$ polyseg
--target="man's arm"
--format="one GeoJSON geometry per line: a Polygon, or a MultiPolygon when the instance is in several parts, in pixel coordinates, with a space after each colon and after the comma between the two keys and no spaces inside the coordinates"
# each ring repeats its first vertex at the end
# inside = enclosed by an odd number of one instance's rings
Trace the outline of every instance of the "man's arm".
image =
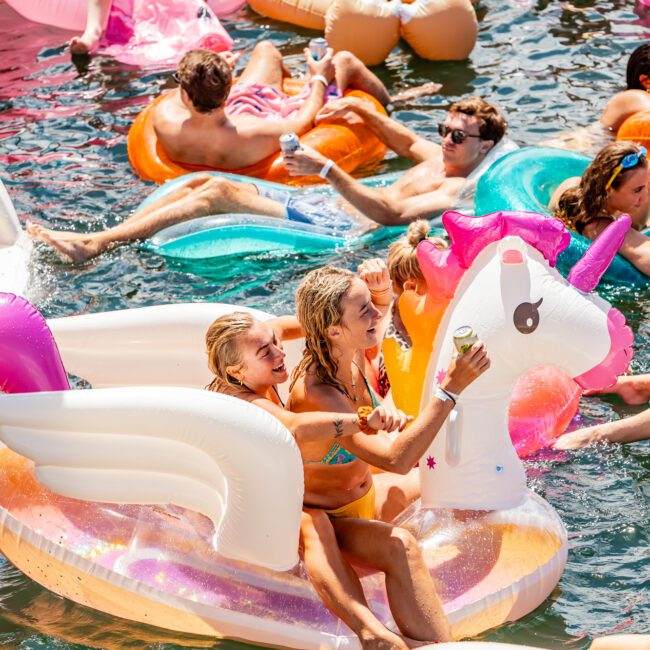
{"type": "Polygon", "coordinates": [[[432,159],[441,157],[441,147],[437,144],[422,138],[402,124],[375,110],[370,103],[356,97],[347,97],[331,101],[319,112],[316,122],[334,118],[342,118],[347,113],[351,112],[359,116],[380,140],[390,149],[399,155],[417,163],[432,159]]]}
{"type": "MultiPolygon", "coordinates": [[[[403,225],[419,218],[430,218],[451,207],[465,179],[446,179],[439,189],[424,194],[403,199],[395,199],[385,192],[365,186],[332,163],[326,177],[339,193],[365,216],[382,225],[387,226],[403,225]]],[[[329,160],[309,147],[305,147],[285,157],[285,164],[292,175],[308,175],[319,174],[329,160]]]]}

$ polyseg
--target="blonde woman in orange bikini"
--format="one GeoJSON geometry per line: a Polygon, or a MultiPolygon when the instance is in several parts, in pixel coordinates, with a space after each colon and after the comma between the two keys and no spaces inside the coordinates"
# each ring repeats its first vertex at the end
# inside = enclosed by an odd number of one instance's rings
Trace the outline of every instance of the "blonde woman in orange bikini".
{"type": "MultiPolygon", "coordinates": [[[[339,444],[343,449],[333,454],[332,439],[299,443],[305,470],[305,506],[329,513],[340,549],[356,562],[386,572],[387,591],[394,619],[404,635],[419,641],[449,640],[449,630],[434,585],[415,540],[408,531],[388,523],[416,494],[407,494],[404,480],[434,438],[453,407],[457,395],[490,366],[484,345],[478,342],[465,354],[453,360],[441,387],[410,426],[393,439],[380,432],[375,437],[355,434],[339,444]],[[387,471],[373,479],[371,465],[387,471]]],[[[330,266],[309,273],[299,287],[296,296],[297,317],[305,333],[305,353],[294,374],[288,408],[295,412],[330,411],[357,414],[361,417],[379,401],[365,377],[364,351],[377,345],[377,327],[381,314],[372,303],[368,286],[351,272],[330,266]]]]}

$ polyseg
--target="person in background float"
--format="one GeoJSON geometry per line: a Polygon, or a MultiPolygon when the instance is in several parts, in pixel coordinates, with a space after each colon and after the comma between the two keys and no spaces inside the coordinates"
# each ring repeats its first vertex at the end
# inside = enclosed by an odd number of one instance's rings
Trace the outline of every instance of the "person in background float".
{"type": "Polygon", "coordinates": [[[615,139],[619,129],[626,120],[637,112],[650,110],[650,43],[645,43],[636,48],[630,56],[627,65],[626,73],[627,89],[617,93],[609,100],[599,120],[586,127],[557,135],[538,144],[541,146],[548,146],[578,151],[592,155],[615,139]]]}
{"type": "Polygon", "coordinates": [[[443,239],[436,237],[429,238],[430,226],[426,220],[419,220],[410,224],[407,233],[389,246],[387,262],[381,259],[372,259],[364,261],[358,268],[359,277],[368,285],[373,303],[384,315],[378,325],[378,338],[380,342],[377,348],[366,352],[366,357],[380,397],[385,398],[390,391],[390,382],[386,372],[381,347],[382,340],[390,338],[394,339],[403,351],[410,349],[412,344],[409,334],[401,318],[399,306],[399,300],[405,290],[413,290],[419,295],[426,294],[426,283],[417,259],[417,247],[421,241],[428,239],[441,249],[448,246],[443,239]]]}
{"type": "Polygon", "coordinates": [[[616,94],[609,101],[600,119],[601,123],[615,135],[625,120],[632,115],[641,111],[650,110],[650,43],[644,43],[635,49],[630,56],[627,64],[626,75],[627,89],[616,94]]]}
{"type": "Polygon", "coordinates": [[[641,272],[650,275],[650,238],[639,231],[647,226],[649,209],[648,188],[650,176],[645,147],[622,141],[609,144],[598,153],[581,177],[574,177],[566,180],[559,186],[548,207],[572,229],[592,240],[596,238],[607,226],[621,214],[629,214],[632,219],[632,228],[627,234],[619,252],[624,257],[641,272]]]}
{"type": "MultiPolygon", "coordinates": [[[[650,407],[642,412],[616,421],[608,422],[576,430],[559,437],[555,444],[556,449],[571,449],[580,448],[596,442],[627,443],[650,439],[650,407]]],[[[590,391],[589,394],[617,394],[628,404],[637,405],[648,404],[650,400],[650,373],[639,375],[626,375],[619,377],[615,385],[602,391],[590,391]]]]}

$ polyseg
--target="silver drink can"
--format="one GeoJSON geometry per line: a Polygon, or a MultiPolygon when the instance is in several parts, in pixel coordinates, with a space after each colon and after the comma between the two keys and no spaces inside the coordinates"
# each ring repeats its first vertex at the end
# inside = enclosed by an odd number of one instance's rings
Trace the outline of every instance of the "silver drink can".
{"type": "Polygon", "coordinates": [[[454,345],[460,354],[463,354],[472,347],[473,344],[478,341],[478,337],[470,326],[461,326],[454,331],[453,338],[454,345]]]}
{"type": "Polygon", "coordinates": [[[318,38],[314,38],[309,41],[309,49],[313,59],[317,61],[323,58],[327,52],[328,44],[327,39],[320,37],[318,38]]]}
{"type": "Polygon", "coordinates": [[[299,139],[298,134],[291,132],[280,135],[279,142],[280,148],[283,154],[288,154],[292,153],[301,148],[300,140],[299,139]]]}

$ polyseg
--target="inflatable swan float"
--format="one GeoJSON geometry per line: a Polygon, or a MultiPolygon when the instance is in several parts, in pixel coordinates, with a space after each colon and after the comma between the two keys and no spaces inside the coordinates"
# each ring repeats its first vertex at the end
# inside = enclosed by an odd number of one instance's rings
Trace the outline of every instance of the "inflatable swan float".
{"type": "MultiPolygon", "coordinates": [[[[0,295],[0,386],[7,394],[0,396],[0,439],[9,447],[0,451],[0,550],[18,568],[47,588],[81,604],[128,619],[174,630],[292,648],[359,648],[358,639],[321,604],[298,559],[298,534],[303,490],[301,457],[290,433],[268,413],[241,400],[195,388],[128,385],[145,381],[200,385],[206,381],[191,367],[201,356],[196,340],[225,307],[210,305],[162,307],[51,320],[67,368],[99,385],[122,387],[71,391],[53,339],[39,313],[21,298],[0,295]]],[[[427,399],[450,355],[450,332],[459,322],[472,322],[490,347],[493,367],[462,396],[460,408],[420,462],[422,499],[400,515],[398,522],[416,534],[440,591],[455,639],[469,636],[528,614],[549,595],[562,574],[567,552],[566,530],[550,505],[526,488],[524,470],[506,433],[507,394],[518,374],[539,363],[556,365],[589,388],[610,382],[629,365],[632,335],[619,312],[588,291],[584,266],[576,268],[569,284],[550,266],[564,243],[564,232],[541,226],[544,237],[535,242],[525,231],[509,235],[498,214],[473,221],[498,235],[482,251],[455,244],[465,216],[452,214],[444,219],[453,239],[440,286],[454,287],[431,357],[423,394],[427,399]]],[[[380,578],[372,574],[362,579],[368,602],[380,619],[393,626],[380,578]]]]}

